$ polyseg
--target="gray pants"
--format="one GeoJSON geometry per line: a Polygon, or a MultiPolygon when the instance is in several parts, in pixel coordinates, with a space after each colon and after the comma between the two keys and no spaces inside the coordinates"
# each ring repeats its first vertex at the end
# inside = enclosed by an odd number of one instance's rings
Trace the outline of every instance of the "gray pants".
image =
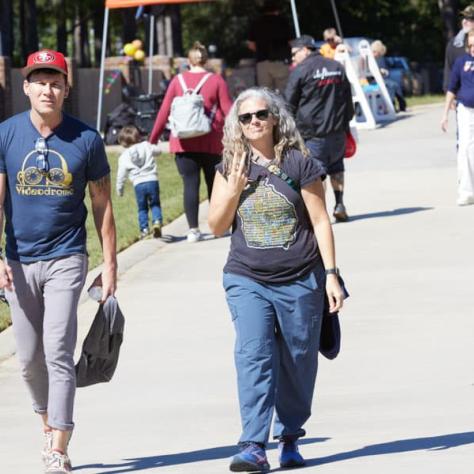
{"type": "Polygon", "coordinates": [[[6,291],[6,297],[10,305],[18,357],[22,370],[22,374],[32,396],[34,410],[41,414],[48,413],[48,423],[52,428],[67,431],[73,430],[73,409],[76,386],[75,370],[73,359],[77,336],[77,309],[79,297],[84,284],[87,271],[87,256],[80,254],[27,264],[9,260],[13,275],[14,291],[6,291]]]}

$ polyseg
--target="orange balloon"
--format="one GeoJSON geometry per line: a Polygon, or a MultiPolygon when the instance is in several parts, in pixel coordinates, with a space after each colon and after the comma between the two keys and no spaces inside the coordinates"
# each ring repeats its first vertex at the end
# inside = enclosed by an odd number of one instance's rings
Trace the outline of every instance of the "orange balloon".
{"type": "Polygon", "coordinates": [[[143,48],[143,44],[141,40],[139,39],[135,39],[131,44],[137,49],[135,50],[139,50],[143,48]]]}

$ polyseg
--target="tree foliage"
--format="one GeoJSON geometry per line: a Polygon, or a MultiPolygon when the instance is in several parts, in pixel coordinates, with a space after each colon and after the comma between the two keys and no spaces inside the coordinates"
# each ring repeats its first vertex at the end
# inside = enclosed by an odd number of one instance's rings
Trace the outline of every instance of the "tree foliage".
{"type": "MultiPolygon", "coordinates": [[[[362,36],[382,40],[387,44],[390,54],[400,54],[419,61],[442,61],[446,39],[454,34],[459,26],[457,12],[472,2],[468,0],[336,0],[344,36],[362,36]]],[[[104,0],[0,0],[0,26],[4,48],[10,55],[11,49],[15,66],[23,64],[27,54],[38,47],[56,48],[77,59],[81,66],[97,65],[100,58],[104,0]]],[[[230,65],[250,55],[245,43],[249,26],[258,13],[263,0],[216,0],[215,2],[181,5],[181,12],[184,49],[188,49],[196,39],[206,44],[214,44],[218,47],[217,55],[224,58],[230,65]]],[[[301,31],[320,39],[324,29],[335,24],[330,0],[295,0],[298,9],[301,31]]],[[[144,23],[134,24],[134,9],[111,11],[107,54],[118,54],[123,43],[136,35],[145,39],[144,23]]],[[[290,0],[281,0],[282,9],[291,22],[290,0]]]]}
{"type": "MultiPolygon", "coordinates": [[[[337,0],[336,2],[344,37],[362,36],[381,40],[388,45],[389,54],[406,56],[413,60],[442,62],[446,41],[453,33],[442,20],[441,12],[447,9],[455,12],[471,3],[471,1],[446,0],[359,0],[337,0]]],[[[231,63],[249,55],[245,42],[249,25],[258,13],[258,7],[262,2],[251,0],[219,0],[209,4],[183,6],[183,35],[185,48],[189,47],[194,40],[198,39],[207,44],[217,44],[218,53],[231,63]]],[[[330,0],[296,0],[301,31],[320,40],[323,29],[336,25],[330,0]]],[[[290,0],[282,0],[281,6],[288,19],[292,22],[290,0]]],[[[456,32],[459,25],[456,20],[456,32]]]]}

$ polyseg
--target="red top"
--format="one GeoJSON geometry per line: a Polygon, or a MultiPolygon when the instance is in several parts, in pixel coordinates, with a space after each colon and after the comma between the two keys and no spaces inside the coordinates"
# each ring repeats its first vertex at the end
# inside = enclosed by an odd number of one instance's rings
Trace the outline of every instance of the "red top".
{"type": "MultiPolygon", "coordinates": [[[[197,152],[221,155],[222,151],[222,144],[224,120],[232,105],[232,103],[226,83],[220,75],[216,74],[212,74],[203,85],[200,92],[204,99],[204,108],[207,115],[210,116],[213,107],[217,102],[218,106],[212,124],[211,133],[193,138],[181,139],[170,135],[170,150],[172,153],[183,152],[197,152]]],[[[170,83],[154,124],[154,126],[149,139],[150,143],[156,143],[165,128],[170,112],[171,104],[175,96],[183,96],[183,90],[176,75],[170,83]]],[[[188,72],[183,72],[183,77],[187,87],[191,89],[195,88],[207,72],[188,72]]]]}

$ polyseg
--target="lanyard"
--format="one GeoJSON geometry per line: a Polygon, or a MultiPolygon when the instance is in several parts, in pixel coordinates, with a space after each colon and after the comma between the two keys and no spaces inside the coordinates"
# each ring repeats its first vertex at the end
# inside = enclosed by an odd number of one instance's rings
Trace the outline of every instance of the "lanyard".
{"type": "Polygon", "coordinates": [[[295,191],[299,193],[300,191],[299,185],[275,164],[274,160],[268,161],[259,156],[252,155],[251,159],[257,164],[267,169],[271,173],[284,181],[295,191]]]}

